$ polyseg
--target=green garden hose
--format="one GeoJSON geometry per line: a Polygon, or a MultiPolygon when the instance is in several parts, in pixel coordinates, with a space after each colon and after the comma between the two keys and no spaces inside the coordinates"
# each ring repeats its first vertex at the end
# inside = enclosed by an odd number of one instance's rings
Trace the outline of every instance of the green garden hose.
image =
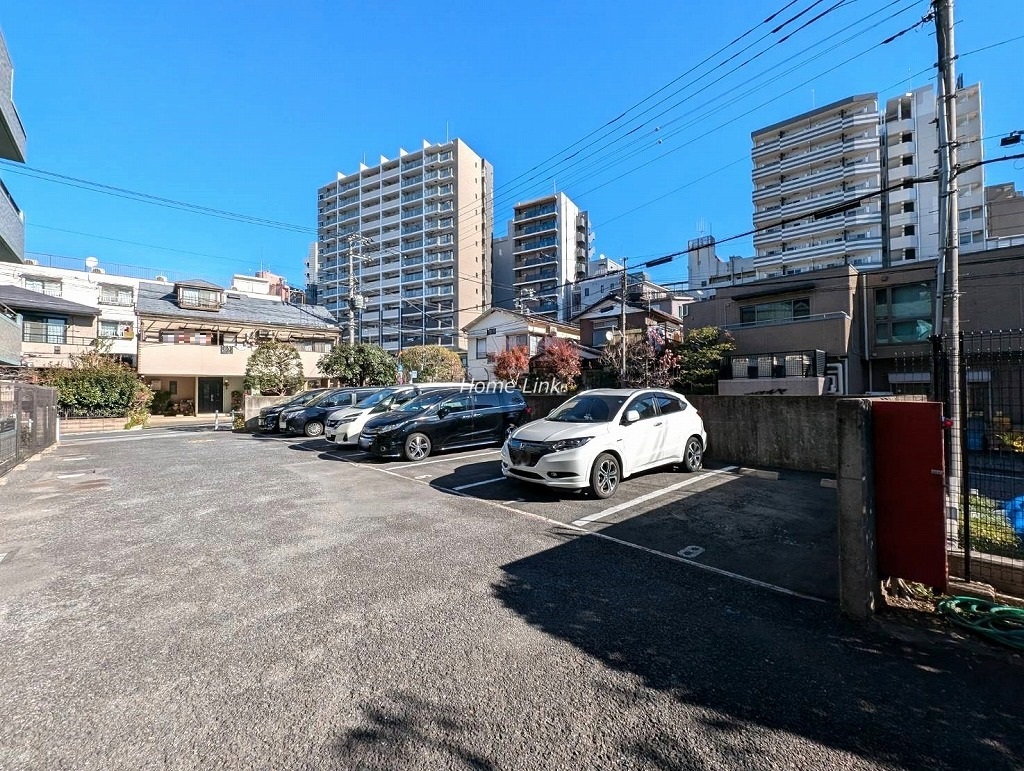
{"type": "Polygon", "coordinates": [[[984,600],[963,596],[944,599],[937,603],[936,610],[954,623],[992,640],[1016,650],[1024,651],[1024,609],[992,603],[984,600]]]}

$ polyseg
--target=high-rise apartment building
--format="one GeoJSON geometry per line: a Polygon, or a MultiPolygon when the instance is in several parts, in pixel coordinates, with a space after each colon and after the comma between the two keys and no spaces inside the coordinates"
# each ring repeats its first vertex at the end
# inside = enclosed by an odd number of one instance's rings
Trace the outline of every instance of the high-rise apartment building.
{"type": "Polygon", "coordinates": [[[822,216],[819,212],[853,202],[861,196],[881,189],[882,164],[877,94],[863,94],[850,97],[752,132],[754,226],[763,229],[754,235],[755,267],[770,276],[845,264],[873,265],[882,263],[882,210],[877,196],[838,213],[822,216]]]}
{"type": "Polygon", "coordinates": [[[515,307],[535,315],[547,316],[566,322],[572,314],[572,283],[586,276],[592,238],[588,213],[582,210],[564,193],[559,192],[515,205],[507,236],[495,241],[495,272],[503,285],[507,280],[512,285],[495,288],[495,299],[507,308],[509,299],[515,307]]]}
{"type": "Polygon", "coordinates": [[[317,283],[319,274],[319,245],[316,241],[310,244],[304,264],[304,276],[306,291],[306,300],[311,304],[318,304],[319,288],[317,283]]]}
{"type": "MultiPolygon", "coordinates": [[[[885,150],[885,170],[884,187],[890,188],[904,182],[906,186],[885,193],[888,263],[895,264],[924,259],[937,259],[939,252],[939,181],[926,182],[914,181],[937,174],[939,157],[938,116],[936,95],[932,84],[887,100],[884,114],[883,139],[885,150]]],[[[959,242],[962,253],[985,249],[986,233],[984,166],[964,169],[958,176],[959,190],[959,242]]],[[[983,159],[980,83],[957,90],[957,129],[961,169],[983,159]]]]}
{"type": "Polygon", "coordinates": [[[467,350],[463,330],[491,301],[491,236],[493,225],[493,171],[491,165],[459,139],[437,144],[423,143],[422,148],[411,153],[401,149],[397,158],[382,157],[376,166],[361,165],[357,172],[343,175],[318,190],[318,299],[344,324],[349,306],[349,265],[351,257],[357,295],[357,339],[378,344],[391,351],[422,344],[440,344],[463,351],[467,350]]]}
{"type": "MultiPolygon", "coordinates": [[[[0,157],[20,163],[25,163],[26,134],[13,100],[14,69],[2,34],[0,34],[0,157]]],[[[24,258],[24,217],[15,200],[4,184],[0,180],[0,262],[22,262],[24,258]]]]}

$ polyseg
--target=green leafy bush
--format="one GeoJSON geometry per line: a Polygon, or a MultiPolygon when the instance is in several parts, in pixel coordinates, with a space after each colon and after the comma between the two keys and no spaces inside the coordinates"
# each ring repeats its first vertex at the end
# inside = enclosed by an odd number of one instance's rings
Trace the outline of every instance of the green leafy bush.
{"type": "Polygon", "coordinates": [[[98,351],[91,351],[87,353],[72,355],[70,367],[54,367],[43,371],[41,379],[44,384],[56,388],[58,392],[58,408],[63,415],[75,417],[124,417],[128,419],[128,427],[144,424],[148,418],[149,408],[154,396],[153,391],[140,378],[134,369],[98,351]]]}
{"type": "MultiPolygon", "coordinates": [[[[973,494],[969,496],[971,551],[1015,558],[1024,558],[1024,545],[1016,534],[998,502],[984,496],[973,494]]],[[[963,524],[961,520],[958,526],[958,534],[962,542],[963,536],[963,524]]]]}

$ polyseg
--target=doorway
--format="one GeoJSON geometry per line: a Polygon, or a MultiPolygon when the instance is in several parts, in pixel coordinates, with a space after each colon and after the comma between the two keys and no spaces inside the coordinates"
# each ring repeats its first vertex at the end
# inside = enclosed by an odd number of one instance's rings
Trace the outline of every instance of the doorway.
{"type": "Polygon", "coordinates": [[[199,377],[198,384],[197,413],[210,413],[223,411],[223,382],[221,378],[205,378],[199,377]]]}

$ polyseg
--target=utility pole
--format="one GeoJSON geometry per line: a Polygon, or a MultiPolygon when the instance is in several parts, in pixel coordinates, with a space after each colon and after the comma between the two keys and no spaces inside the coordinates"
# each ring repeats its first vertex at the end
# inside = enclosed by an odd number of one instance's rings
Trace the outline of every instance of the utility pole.
{"type": "Polygon", "coordinates": [[[624,258],[622,266],[620,280],[620,318],[619,322],[620,336],[620,387],[624,383],[626,376],[626,309],[627,277],[626,261],[624,258]]]}
{"type": "Polygon", "coordinates": [[[348,337],[350,347],[355,345],[355,329],[356,309],[362,310],[364,298],[356,292],[356,281],[354,270],[357,256],[361,266],[362,262],[362,248],[365,238],[356,234],[351,234],[348,238],[349,245],[348,254],[348,282],[347,305],[348,337]],[[358,255],[353,251],[358,248],[358,255]]]}
{"type": "Polygon", "coordinates": [[[964,428],[961,410],[960,369],[961,365],[959,295],[959,242],[958,156],[954,27],[954,13],[953,0],[934,0],[938,60],[940,153],[940,217],[944,216],[944,227],[940,232],[941,256],[937,285],[942,291],[943,326],[941,332],[945,332],[948,369],[949,418],[952,424],[952,439],[950,446],[947,492],[948,516],[954,521],[958,518],[962,493],[961,477],[963,461],[960,440],[964,428]]]}

